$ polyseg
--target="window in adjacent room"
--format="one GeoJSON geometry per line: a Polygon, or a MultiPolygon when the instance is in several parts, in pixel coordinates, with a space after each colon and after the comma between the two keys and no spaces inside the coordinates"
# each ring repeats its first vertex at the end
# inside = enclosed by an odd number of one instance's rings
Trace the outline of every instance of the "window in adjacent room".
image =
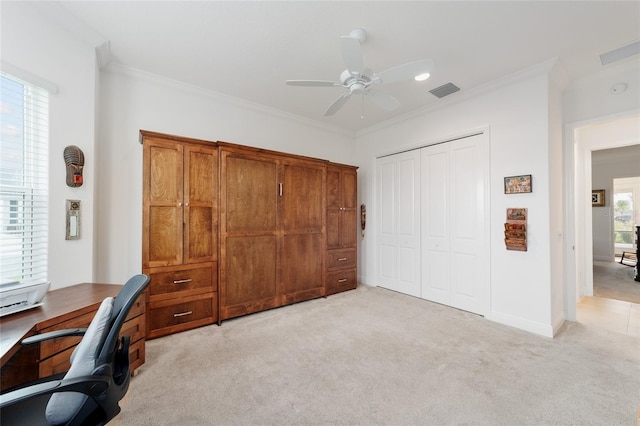
{"type": "Polygon", "coordinates": [[[13,283],[29,284],[47,282],[48,243],[48,144],[49,91],[8,74],[1,72],[0,77],[0,240],[0,285],[5,288],[13,283]]]}

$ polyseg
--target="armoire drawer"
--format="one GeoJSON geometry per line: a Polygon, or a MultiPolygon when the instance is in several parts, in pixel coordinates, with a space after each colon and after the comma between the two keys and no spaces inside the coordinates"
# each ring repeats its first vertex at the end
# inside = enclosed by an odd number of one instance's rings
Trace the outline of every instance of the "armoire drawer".
{"type": "Polygon", "coordinates": [[[196,267],[184,267],[165,269],[155,269],[150,272],[151,279],[150,290],[151,301],[167,298],[174,298],[179,293],[186,295],[217,291],[217,278],[216,263],[209,263],[204,266],[201,264],[196,267]]]}
{"type": "Polygon", "coordinates": [[[351,249],[329,250],[327,253],[327,269],[342,269],[355,268],[357,263],[356,248],[351,249]]]}
{"type": "Polygon", "coordinates": [[[148,328],[147,339],[174,333],[209,324],[215,323],[218,318],[218,310],[217,293],[207,293],[188,297],[184,297],[173,299],[149,303],[148,316],[148,328]]]}
{"type": "Polygon", "coordinates": [[[328,272],[326,279],[326,288],[325,295],[328,295],[348,290],[356,289],[357,285],[356,268],[352,269],[348,269],[328,272]]]}

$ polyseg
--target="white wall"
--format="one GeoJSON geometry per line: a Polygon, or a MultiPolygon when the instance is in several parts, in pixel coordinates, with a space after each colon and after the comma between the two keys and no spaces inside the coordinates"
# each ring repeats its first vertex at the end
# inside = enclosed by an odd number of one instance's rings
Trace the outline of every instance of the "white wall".
{"type": "Polygon", "coordinates": [[[107,282],[122,282],[127,276],[141,271],[142,228],[142,147],[137,140],[141,129],[213,141],[218,140],[303,155],[349,164],[354,162],[353,135],[303,120],[298,117],[277,112],[232,98],[127,68],[112,67],[101,74],[99,136],[97,152],[99,174],[97,192],[98,204],[98,279],[107,282]]]}
{"type": "Polygon", "coordinates": [[[1,45],[0,52],[2,61],[52,83],[58,87],[58,93],[50,96],[50,155],[49,273],[52,289],[83,282],[95,281],[94,245],[95,241],[94,227],[95,165],[95,147],[96,61],[93,47],[52,22],[49,16],[44,15],[27,2],[2,2],[1,25],[1,45]],[[72,188],[66,186],[66,170],[63,157],[63,149],[69,145],[78,145],[85,154],[84,183],[82,187],[72,188]],[[81,199],[81,240],[65,241],[65,199],[81,199]]]}
{"type": "MultiPolygon", "coordinates": [[[[375,157],[438,142],[483,128],[489,128],[491,144],[490,212],[491,256],[491,311],[488,318],[543,335],[553,335],[556,318],[551,313],[551,235],[558,233],[557,229],[551,229],[550,214],[562,206],[550,203],[550,186],[559,182],[550,182],[550,176],[559,176],[559,171],[550,172],[550,167],[559,168],[557,161],[550,162],[550,101],[554,106],[553,112],[557,113],[557,94],[552,101],[549,95],[550,86],[549,73],[554,64],[548,63],[512,76],[496,85],[458,102],[453,97],[439,109],[427,111],[391,125],[360,134],[357,139],[357,155],[360,168],[359,203],[376,206],[375,157]],[[507,251],[504,246],[503,233],[506,209],[512,207],[529,208],[527,252],[507,251]],[[533,174],[533,192],[529,194],[504,195],[503,177],[521,174],[533,174]]],[[[376,285],[376,222],[375,209],[371,209],[369,230],[365,239],[361,242],[360,279],[367,284],[376,285]]],[[[557,142],[559,129],[554,129],[553,141],[557,142]]],[[[473,279],[473,271],[467,271],[469,279],[473,279]]]]}

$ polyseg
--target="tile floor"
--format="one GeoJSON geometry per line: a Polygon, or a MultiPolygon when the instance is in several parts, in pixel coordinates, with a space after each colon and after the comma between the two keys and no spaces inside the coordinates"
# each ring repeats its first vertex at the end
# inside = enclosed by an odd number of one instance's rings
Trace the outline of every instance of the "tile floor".
{"type": "Polygon", "coordinates": [[[577,322],[582,323],[591,327],[598,328],[640,339],[640,304],[630,302],[591,296],[585,296],[577,305],[577,322]]]}

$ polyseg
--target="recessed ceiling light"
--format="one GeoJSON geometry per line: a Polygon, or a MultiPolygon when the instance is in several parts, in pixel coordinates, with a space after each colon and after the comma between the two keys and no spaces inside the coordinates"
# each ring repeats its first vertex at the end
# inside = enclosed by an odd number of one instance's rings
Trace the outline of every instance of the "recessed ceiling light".
{"type": "Polygon", "coordinates": [[[413,78],[417,81],[423,81],[427,80],[430,76],[430,73],[422,73],[417,75],[413,78]]]}
{"type": "Polygon", "coordinates": [[[613,94],[619,94],[625,91],[626,91],[628,86],[627,83],[622,82],[620,83],[614,84],[610,89],[610,93],[613,94]]]}

